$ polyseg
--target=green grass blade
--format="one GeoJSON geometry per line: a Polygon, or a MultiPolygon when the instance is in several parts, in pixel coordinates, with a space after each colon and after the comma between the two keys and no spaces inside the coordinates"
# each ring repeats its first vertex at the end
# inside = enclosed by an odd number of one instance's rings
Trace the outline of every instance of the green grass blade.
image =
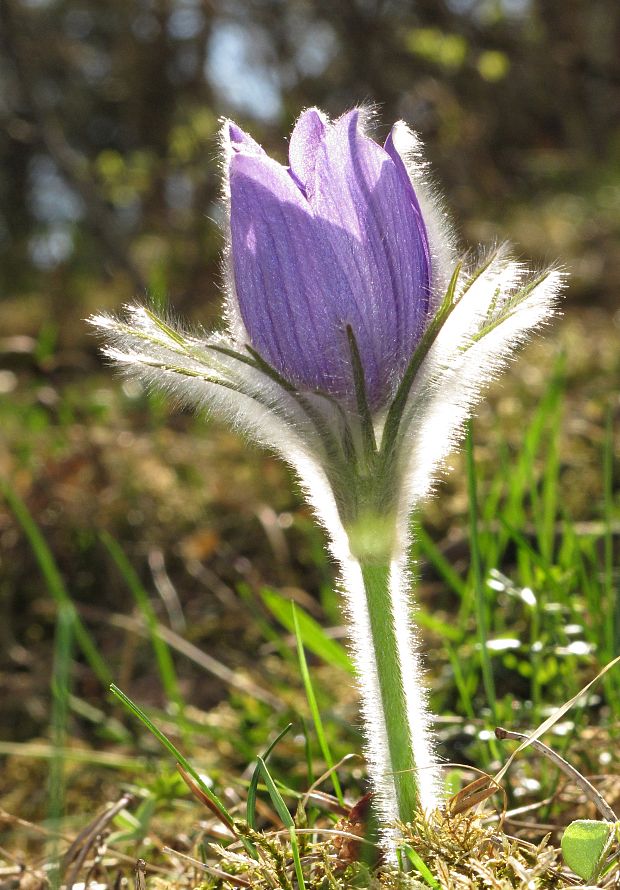
{"type": "Polygon", "coordinates": [[[415,528],[414,534],[419,546],[421,554],[426,557],[433,567],[448,586],[462,600],[467,597],[466,583],[455,570],[423,527],[418,523],[415,528]]]}
{"type": "MultiPolygon", "coordinates": [[[[555,585],[553,567],[551,563],[534,549],[522,533],[515,529],[500,514],[499,519],[500,524],[517,546],[517,559],[522,579],[526,582],[525,586],[530,586],[533,565],[537,568],[545,579],[545,585],[549,590],[553,590],[555,585]]],[[[542,692],[540,680],[541,671],[542,651],[537,645],[540,641],[543,616],[539,594],[535,599],[533,607],[528,607],[530,630],[530,662],[532,669],[530,679],[530,696],[533,706],[533,715],[535,720],[540,720],[540,709],[542,698],[542,692]]]]}
{"type": "Polygon", "coordinates": [[[184,711],[185,703],[181,695],[173,660],[169,647],[158,631],[159,621],[151,602],[148,593],[142,585],[138,576],[117,541],[108,532],[103,531],[100,537],[126,583],[130,591],[148,629],[152,647],[155,655],[162,684],[166,694],[176,705],[180,715],[184,711]]]}
{"type": "Polygon", "coordinates": [[[457,652],[453,647],[448,644],[447,651],[452,668],[456,687],[458,691],[459,697],[463,711],[470,719],[474,719],[476,714],[467,683],[462,671],[461,661],[457,652]]]}
{"type": "MultiPolygon", "coordinates": [[[[351,661],[345,649],[341,644],[329,637],[322,626],[298,605],[297,610],[298,626],[303,645],[315,655],[322,659],[325,663],[342,669],[353,675],[354,669],[351,661]]],[[[268,589],[263,589],[260,594],[266,606],[276,619],[291,633],[295,633],[295,624],[291,613],[290,602],[276,592],[268,589]]]]}
{"type": "Polygon", "coordinates": [[[300,721],[302,726],[304,737],[304,753],[306,762],[307,776],[307,780],[308,788],[314,784],[315,778],[313,763],[312,750],[307,722],[303,716],[300,716],[300,721]]]}
{"type": "MultiPolygon", "coordinates": [[[[265,617],[263,609],[258,606],[258,595],[244,582],[239,582],[235,588],[247,609],[253,623],[258,629],[264,639],[270,643],[284,661],[292,665],[297,662],[296,656],[283,640],[281,632],[275,629],[265,617]]],[[[288,610],[288,600],[286,604],[288,610]]]]}
{"type": "MultiPolygon", "coordinates": [[[[528,495],[533,498],[535,505],[540,499],[534,483],[537,477],[536,468],[536,459],[545,440],[545,434],[559,410],[565,384],[563,371],[564,359],[560,356],[554,366],[549,383],[539,403],[535,413],[522,438],[522,444],[516,462],[511,462],[509,472],[505,474],[507,485],[506,497],[502,515],[513,528],[521,528],[526,520],[526,499],[528,495]]],[[[505,532],[495,538],[494,545],[497,560],[503,552],[508,540],[505,532]]],[[[553,491],[548,490],[547,510],[552,510],[553,491]]],[[[523,553],[524,560],[528,557],[523,553]]]]}
{"type": "Polygon", "coordinates": [[[559,505],[558,501],[560,490],[560,461],[559,434],[563,411],[563,403],[559,396],[550,415],[547,432],[541,494],[538,521],[540,550],[546,560],[550,564],[553,558],[556,533],[556,525],[559,505]]]}
{"type": "Polygon", "coordinates": [[[613,410],[610,404],[607,412],[604,444],[603,463],[604,538],[604,580],[606,604],[606,610],[608,615],[607,628],[607,658],[613,658],[620,650],[620,599],[617,588],[614,582],[614,557],[613,534],[614,506],[614,421],[613,410]]]}
{"type": "Polygon", "coordinates": [[[296,834],[294,821],[284,801],[273,780],[263,759],[259,756],[257,759],[264,781],[273,804],[283,824],[289,829],[292,854],[299,890],[305,890],[305,883],[302,870],[298,842],[296,834]]]}
{"type": "Polygon", "coordinates": [[[258,755],[257,760],[260,772],[270,797],[278,815],[285,827],[290,829],[295,827],[293,818],[272,777],[262,757],[258,755]]]}
{"type": "Polygon", "coordinates": [[[538,552],[534,548],[523,534],[501,515],[497,517],[500,525],[517,547],[519,552],[523,551],[527,555],[529,559],[544,575],[547,580],[551,582],[553,573],[550,570],[549,562],[538,552]]]}
{"type": "Polygon", "coordinates": [[[463,632],[456,627],[452,626],[438,618],[425,608],[421,606],[417,606],[415,614],[416,623],[421,627],[429,630],[441,637],[442,639],[454,642],[460,642],[463,638],[463,632]]]}
{"type": "MultiPolygon", "coordinates": [[[[248,826],[253,829],[257,828],[255,814],[257,790],[261,772],[260,763],[258,763],[253,773],[248,790],[247,798],[246,819],[248,826]]],[[[265,763],[275,747],[286,735],[294,725],[290,722],[277,736],[270,744],[261,757],[265,763]]]]}
{"type": "Polygon", "coordinates": [[[344,798],[338,777],[333,767],[334,762],[325,732],[309,672],[306,658],[295,604],[291,602],[291,608],[298,653],[300,671],[313,720],[320,748],[327,766],[331,771],[330,775],[335,794],[340,804],[344,804],[344,798]]]}
{"type": "Polygon", "coordinates": [[[196,770],[167,737],[133,701],[115,685],[111,683],[110,690],[120,701],[152,734],[193,779],[198,787],[209,800],[221,819],[234,832],[234,821],[222,802],[203,780],[196,770]]]}
{"type": "MultiPolygon", "coordinates": [[[[495,464],[496,470],[493,477],[489,481],[485,495],[484,502],[481,506],[480,518],[485,527],[490,528],[502,513],[506,481],[510,476],[512,464],[512,456],[506,443],[502,442],[497,445],[497,460],[495,464]]],[[[500,565],[500,554],[502,550],[502,543],[498,534],[492,534],[487,536],[485,544],[485,554],[486,564],[491,567],[500,565]]]]}
{"type": "Polygon", "coordinates": [[[71,693],[69,697],[69,706],[72,712],[92,725],[98,737],[119,745],[127,745],[133,741],[133,736],[121,722],[107,715],[102,709],[71,693]]]}
{"type": "Polygon", "coordinates": [[[93,639],[83,623],[71,598],[67,591],[53,556],[40,530],[22,499],[6,480],[0,480],[0,489],[23,530],[31,547],[46,584],[48,590],[58,608],[63,607],[67,613],[65,620],[70,616],[73,627],[74,637],[95,675],[104,686],[108,687],[112,680],[112,675],[100,654],[93,639]]]}
{"type": "MultiPolygon", "coordinates": [[[[605,638],[606,656],[608,660],[614,658],[620,651],[620,578],[614,579],[614,534],[613,530],[614,520],[614,460],[615,452],[613,408],[610,404],[607,411],[603,452],[603,519],[604,523],[603,542],[603,599],[607,616],[605,624],[605,638]]],[[[620,715],[620,683],[615,675],[607,679],[605,687],[616,716],[620,715]]]]}
{"type": "Polygon", "coordinates": [[[426,864],[417,852],[412,848],[407,845],[404,849],[406,855],[414,869],[433,890],[441,890],[441,886],[432,874],[426,864]]]}
{"type": "Polygon", "coordinates": [[[470,543],[471,551],[471,568],[474,590],[478,637],[480,648],[480,658],[484,689],[494,722],[496,722],[496,713],[497,709],[495,688],[492,665],[487,643],[488,636],[487,629],[488,620],[479,542],[477,491],[476,472],[475,468],[472,423],[468,422],[466,448],[467,478],[469,506],[470,543]]]}
{"type": "MultiPolygon", "coordinates": [[[[72,747],[64,747],[60,753],[66,762],[108,768],[117,771],[124,771],[135,774],[144,773],[148,766],[146,759],[128,755],[119,754],[115,750],[105,751],[97,751],[72,747]]],[[[17,757],[47,761],[51,761],[56,753],[53,745],[45,743],[31,742],[10,742],[0,741],[0,756],[17,757]]]]}
{"type": "MultiPolygon", "coordinates": [[[[52,861],[58,861],[58,840],[60,836],[60,825],[64,808],[65,766],[64,749],[66,744],[69,713],[69,699],[71,684],[72,647],[74,626],[73,613],[67,605],[63,605],[58,608],[54,649],[54,658],[51,683],[52,701],[51,723],[52,749],[53,753],[50,763],[48,790],[49,794],[49,817],[53,830],[53,842],[52,861]]],[[[49,878],[53,890],[61,885],[62,875],[55,866],[49,878]]]]}

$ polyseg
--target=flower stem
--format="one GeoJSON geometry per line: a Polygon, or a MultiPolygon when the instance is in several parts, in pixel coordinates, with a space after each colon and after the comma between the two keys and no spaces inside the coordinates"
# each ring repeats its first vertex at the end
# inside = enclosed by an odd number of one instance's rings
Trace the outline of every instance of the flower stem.
{"type": "Polygon", "coordinates": [[[363,488],[359,499],[364,505],[353,522],[345,525],[349,553],[333,553],[341,562],[343,583],[351,626],[353,650],[362,699],[368,766],[375,793],[374,802],[387,851],[394,854],[396,837],[394,825],[397,821],[411,822],[418,811],[430,812],[440,806],[440,772],[435,756],[425,688],[416,638],[411,597],[411,576],[408,570],[408,533],[397,514],[377,507],[378,497],[371,485],[363,488]]]}
{"type": "MultiPolygon", "coordinates": [[[[391,776],[375,776],[375,782],[394,784],[399,819],[404,822],[411,821],[419,804],[418,785],[415,755],[407,714],[407,704],[390,592],[390,564],[361,563],[360,564],[365,589],[381,704],[385,727],[391,776]]],[[[372,732],[374,727],[368,727],[368,732],[372,732]]]]}

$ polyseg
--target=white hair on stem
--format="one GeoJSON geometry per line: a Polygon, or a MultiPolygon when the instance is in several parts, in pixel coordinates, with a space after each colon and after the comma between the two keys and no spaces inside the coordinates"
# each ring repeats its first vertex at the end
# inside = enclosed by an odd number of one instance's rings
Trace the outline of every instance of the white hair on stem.
{"type": "MultiPolygon", "coordinates": [[[[369,774],[378,809],[384,826],[392,826],[399,817],[393,773],[390,762],[387,732],[379,684],[366,592],[359,562],[351,555],[348,540],[345,533],[344,539],[333,539],[331,549],[341,568],[341,584],[349,627],[349,648],[354,664],[360,692],[361,708],[364,725],[364,749],[369,768],[369,774]]],[[[393,829],[383,829],[389,845],[393,845],[393,829]]]]}
{"type": "Polygon", "coordinates": [[[428,705],[428,697],[423,668],[419,652],[420,648],[414,617],[417,606],[414,599],[412,578],[409,563],[409,553],[410,539],[407,522],[397,527],[397,539],[390,570],[390,599],[405,698],[407,719],[415,757],[420,808],[427,814],[438,808],[442,802],[440,769],[435,753],[432,729],[432,720],[428,705]]]}
{"type": "MultiPolygon", "coordinates": [[[[399,815],[374,651],[366,591],[359,562],[353,557],[332,488],[325,472],[325,457],[315,431],[294,399],[272,381],[264,378],[255,369],[219,352],[215,348],[232,348],[234,344],[221,335],[198,338],[171,326],[142,306],[128,306],[125,320],[106,316],[95,316],[90,322],[105,333],[107,344],[103,353],[125,372],[141,380],[145,386],[162,389],[177,401],[219,417],[256,442],[278,452],[294,470],[307,498],[328,534],[330,549],[340,568],[340,576],[350,630],[350,648],[360,688],[366,750],[372,782],[384,828],[383,833],[387,848],[393,851],[395,836],[392,827],[399,815]]],[[[396,598],[393,618],[399,627],[401,658],[410,693],[410,711],[420,706],[420,682],[417,661],[410,652],[408,629],[411,623],[402,616],[396,598]]],[[[391,572],[397,586],[403,578],[401,568],[395,563],[391,572]]],[[[423,800],[429,807],[432,801],[423,788],[423,800]]]]}

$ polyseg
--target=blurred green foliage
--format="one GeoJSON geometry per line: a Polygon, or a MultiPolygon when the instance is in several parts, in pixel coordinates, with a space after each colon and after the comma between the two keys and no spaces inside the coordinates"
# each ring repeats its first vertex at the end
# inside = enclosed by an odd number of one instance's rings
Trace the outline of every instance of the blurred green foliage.
{"type": "Polygon", "coordinates": [[[619,286],[620,133],[617,110],[620,105],[620,8],[614,0],[379,0],[217,0],[3,0],[0,27],[0,294],[11,301],[28,294],[46,295],[39,313],[8,315],[9,325],[31,329],[45,313],[66,312],[63,337],[83,337],[77,322],[93,305],[115,305],[146,289],[168,291],[175,304],[210,322],[218,296],[218,256],[221,248],[217,130],[220,116],[236,116],[271,150],[283,155],[284,139],[301,107],[318,104],[334,116],[357,102],[378,103],[381,131],[401,116],[422,134],[466,246],[508,236],[538,263],[560,256],[573,272],[573,298],[610,301],[619,286]]]}

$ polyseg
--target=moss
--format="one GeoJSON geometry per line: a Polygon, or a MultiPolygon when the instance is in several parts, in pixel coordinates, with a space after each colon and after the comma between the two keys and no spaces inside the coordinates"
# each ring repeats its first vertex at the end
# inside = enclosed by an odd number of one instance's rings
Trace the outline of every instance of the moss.
{"type": "MultiPolygon", "coordinates": [[[[549,844],[548,836],[538,846],[506,835],[494,825],[487,824],[483,816],[470,813],[455,816],[437,812],[429,818],[419,814],[413,823],[399,826],[403,839],[403,850],[412,849],[429,871],[425,878],[413,869],[406,872],[398,866],[383,862],[373,866],[357,861],[347,861],[340,843],[332,837],[306,845],[302,861],[307,890],[351,890],[358,888],[401,890],[427,890],[434,883],[443,890],[512,890],[525,887],[535,890],[569,887],[571,882],[562,874],[560,852],[549,844]]],[[[289,890],[296,885],[289,845],[282,832],[251,834],[258,852],[258,860],[252,860],[244,853],[218,847],[212,847],[217,856],[216,868],[230,877],[218,876],[205,885],[214,890],[228,890],[237,886],[250,886],[256,890],[289,890]]]]}

